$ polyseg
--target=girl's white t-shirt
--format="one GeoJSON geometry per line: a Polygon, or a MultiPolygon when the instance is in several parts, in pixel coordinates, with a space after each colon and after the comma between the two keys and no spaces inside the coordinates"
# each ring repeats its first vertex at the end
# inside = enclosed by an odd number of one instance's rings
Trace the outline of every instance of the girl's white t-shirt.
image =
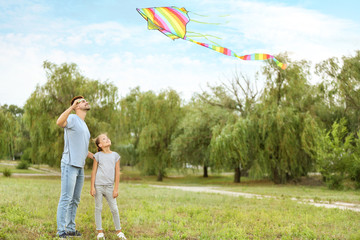
{"type": "Polygon", "coordinates": [[[120,160],[120,156],[119,154],[115,152],[107,153],[102,152],[99,152],[95,153],[94,157],[98,163],[98,166],[95,179],[95,185],[112,185],[114,184],[115,176],[115,168],[116,162],[120,160]]]}

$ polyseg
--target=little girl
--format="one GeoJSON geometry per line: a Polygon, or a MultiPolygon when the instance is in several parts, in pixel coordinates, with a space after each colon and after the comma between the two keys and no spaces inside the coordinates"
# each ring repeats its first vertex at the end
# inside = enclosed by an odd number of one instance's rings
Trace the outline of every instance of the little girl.
{"type": "Polygon", "coordinates": [[[120,158],[119,154],[110,150],[111,141],[106,134],[101,134],[95,139],[95,143],[98,149],[98,153],[94,154],[94,159],[92,172],[91,177],[91,188],[90,193],[95,199],[95,217],[96,229],[98,233],[97,239],[105,239],[104,234],[102,227],[102,220],[101,216],[103,195],[106,198],[112,214],[115,227],[119,239],[126,239],[125,235],[121,231],[120,221],[116,198],[118,195],[118,189],[120,177],[120,158]]]}

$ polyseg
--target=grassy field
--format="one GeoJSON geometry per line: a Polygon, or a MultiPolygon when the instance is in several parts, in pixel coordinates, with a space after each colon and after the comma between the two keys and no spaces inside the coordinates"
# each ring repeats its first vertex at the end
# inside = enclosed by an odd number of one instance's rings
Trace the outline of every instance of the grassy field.
{"type": "MultiPolygon", "coordinates": [[[[176,190],[151,187],[145,182],[152,183],[156,181],[151,177],[142,177],[133,173],[126,176],[126,170],[120,188],[118,203],[123,231],[129,239],[360,239],[360,213],[356,212],[321,208],[294,202],[286,197],[277,199],[250,199],[213,194],[187,192],[176,190]]],[[[56,177],[18,178],[13,177],[9,178],[0,177],[0,239],[52,239],[56,233],[56,212],[60,191],[60,178],[56,177]]],[[[340,198],[347,196],[350,202],[359,200],[359,195],[354,191],[332,191],[326,192],[320,191],[316,196],[316,187],[276,186],[269,183],[257,184],[250,181],[235,185],[230,182],[225,186],[230,191],[244,191],[257,193],[297,195],[309,191],[309,196],[340,198]]],[[[83,237],[76,239],[96,239],[94,217],[94,199],[89,195],[90,181],[86,179],[84,186],[76,220],[77,224],[77,229],[83,233],[83,237]]],[[[103,226],[106,232],[107,239],[116,239],[111,214],[108,207],[104,203],[103,214],[103,226]]],[[[194,180],[200,186],[204,180],[198,176],[186,177],[166,178],[162,184],[178,185],[184,185],[194,180]]],[[[215,186],[220,187],[222,182],[226,180],[228,176],[209,178],[215,186]]]]}

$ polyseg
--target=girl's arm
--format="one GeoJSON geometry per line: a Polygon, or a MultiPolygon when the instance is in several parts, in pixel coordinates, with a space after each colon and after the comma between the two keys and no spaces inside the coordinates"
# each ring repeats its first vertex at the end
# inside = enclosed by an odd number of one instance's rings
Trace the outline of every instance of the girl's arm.
{"type": "Polygon", "coordinates": [[[118,195],[118,189],[120,178],[120,159],[116,162],[115,169],[115,181],[113,193],[113,198],[116,198],[118,195]]]}
{"type": "Polygon", "coordinates": [[[95,184],[95,179],[98,166],[98,163],[94,158],[93,165],[91,176],[91,188],[90,193],[94,198],[95,193],[96,195],[95,184]]]}

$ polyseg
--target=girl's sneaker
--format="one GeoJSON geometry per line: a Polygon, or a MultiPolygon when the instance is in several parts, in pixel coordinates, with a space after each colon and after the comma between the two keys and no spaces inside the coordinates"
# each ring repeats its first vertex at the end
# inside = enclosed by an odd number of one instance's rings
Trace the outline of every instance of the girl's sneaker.
{"type": "Polygon", "coordinates": [[[98,233],[97,238],[97,240],[102,239],[100,240],[105,240],[104,233],[102,232],[100,233],[98,233]]]}
{"type": "Polygon", "coordinates": [[[117,235],[119,238],[120,239],[126,240],[127,239],[124,234],[123,232],[119,232],[117,235]]]}

